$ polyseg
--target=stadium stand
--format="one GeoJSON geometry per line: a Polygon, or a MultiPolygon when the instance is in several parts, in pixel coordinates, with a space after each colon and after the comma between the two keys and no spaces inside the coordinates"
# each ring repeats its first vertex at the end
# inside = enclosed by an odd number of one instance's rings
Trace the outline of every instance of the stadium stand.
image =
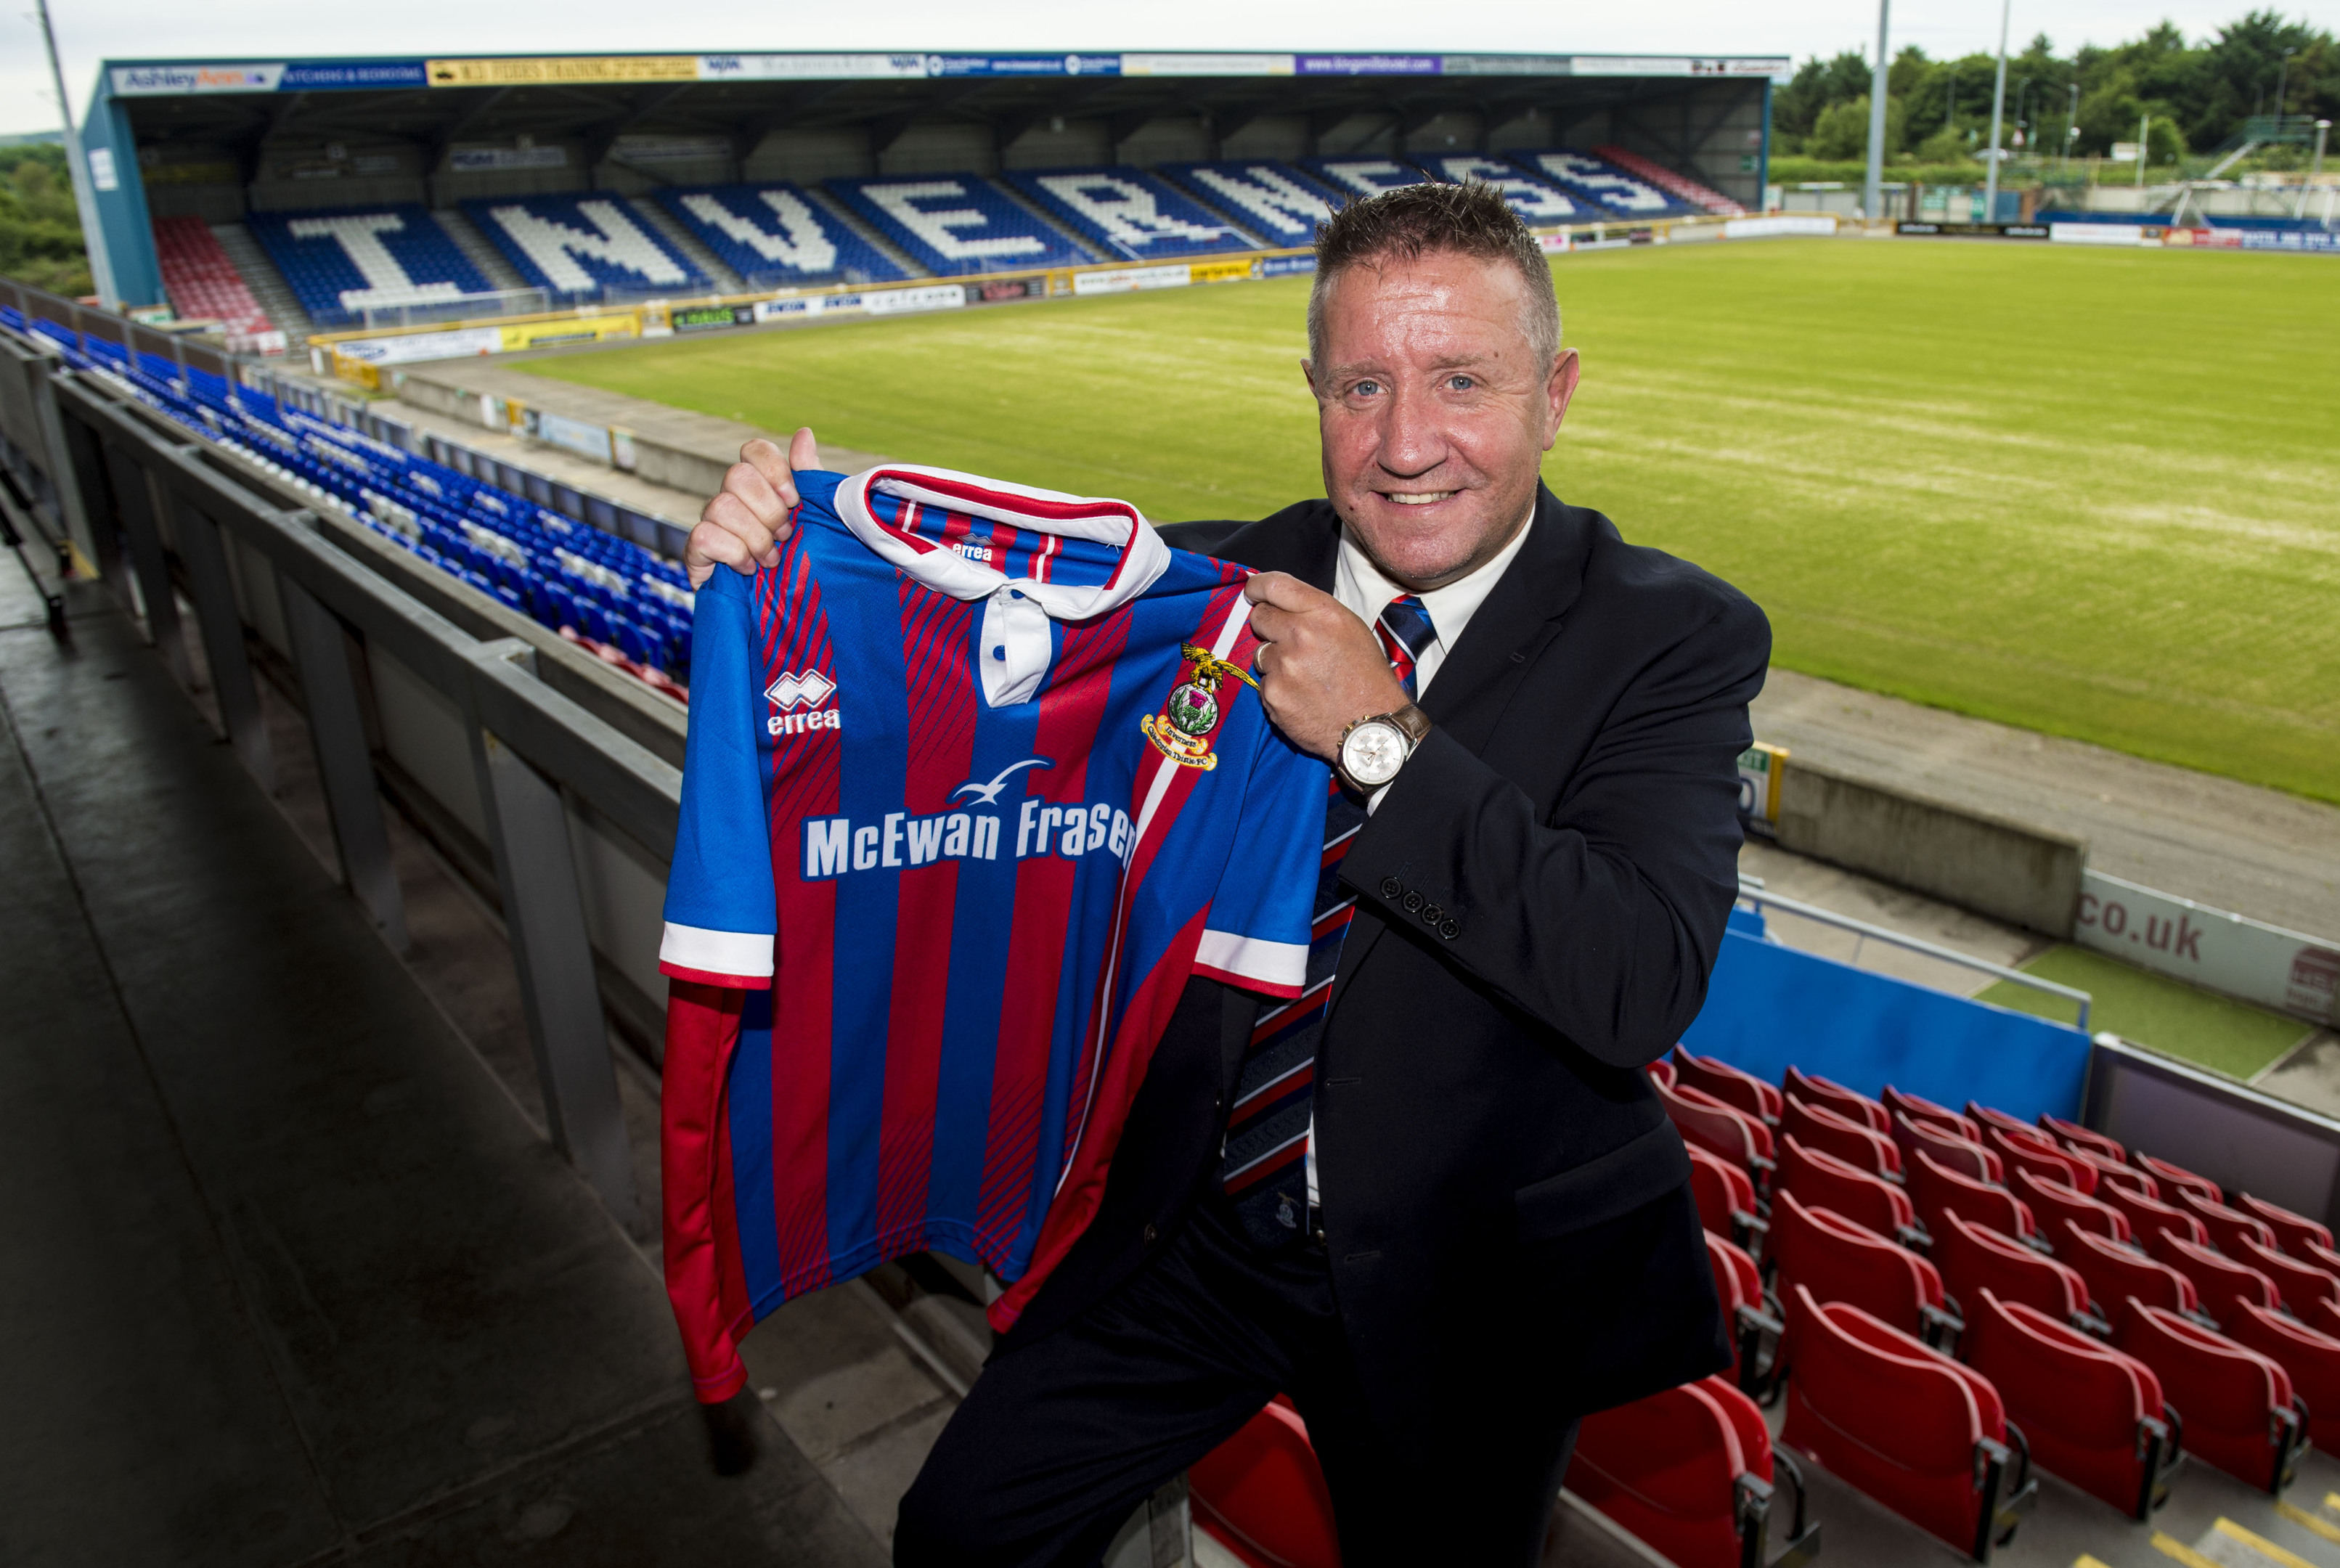
{"type": "Polygon", "coordinates": [[[1693,1087],[1748,1115],[1754,1116],[1776,1128],[1783,1111],[1783,1096],[1778,1088],[1715,1057],[1697,1056],[1678,1044],[1670,1059],[1677,1073],[1676,1082],[1693,1087]]]}
{"type": "Polygon", "coordinates": [[[1383,191],[1422,183],[1427,178],[1414,164],[1389,158],[1320,157],[1301,160],[1300,166],[1345,197],[1376,194],[1383,191]]]}
{"type": "Polygon", "coordinates": [[[1761,1412],[1748,1396],[1717,1376],[1590,1416],[1581,1424],[1569,1487],[1679,1568],[1737,1568],[1749,1563],[1793,1568],[1817,1551],[1818,1527],[1807,1525],[1806,1488],[1790,1456],[1774,1449],[1761,1412]],[[1796,1488],[1789,1540],[1775,1557],[1767,1539],[1777,1479],[1783,1471],[1796,1488]]]}
{"type": "Polygon", "coordinates": [[[1302,1420],[1280,1394],[1225,1444],[1190,1468],[1188,1481],[1195,1526],[1251,1568],[1339,1568],[1340,1557],[1329,1493],[1302,1420]]]}
{"type": "Polygon", "coordinates": [[[2038,1125],[2065,1146],[2087,1150],[2101,1159],[2107,1159],[2117,1166],[2125,1164],[2127,1152],[2118,1142],[2077,1124],[2043,1114],[2038,1125]]]}
{"type": "Polygon", "coordinates": [[[2226,1330],[2231,1339],[2280,1365],[2290,1378],[2296,1396],[2305,1405],[2307,1435],[2315,1445],[2328,1452],[2340,1441],[2340,1340],[2291,1317],[2265,1308],[2245,1305],[2226,1330]]]}
{"type": "Polygon", "coordinates": [[[1826,1207],[1879,1235],[1893,1238],[1916,1251],[1930,1247],[1932,1236],[1918,1226],[1915,1210],[1906,1191],[1891,1181],[1824,1152],[1806,1147],[1792,1135],[1782,1132],[1777,1184],[1781,1189],[1795,1192],[1809,1206],[1826,1207]]]}
{"type": "Polygon", "coordinates": [[[2134,1298],[2179,1313],[2191,1314],[2197,1310],[2196,1292],[2190,1281],[2169,1266],[2147,1256],[2142,1250],[2102,1236],[2067,1220],[2057,1255],[2087,1280],[2093,1302],[2117,1313],[2123,1303],[2134,1298]]]}
{"type": "Polygon", "coordinates": [[[2165,1195],[2174,1199],[2177,1192],[2189,1191],[2214,1206],[2224,1205],[2224,1195],[2216,1184],[2172,1164],[2133,1150],[2130,1161],[2136,1167],[2149,1174],[2165,1191],[2165,1195]]]}
{"type": "Polygon", "coordinates": [[[1210,254],[1258,246],[1261,241],[1204,208],[1165,182],[1137,169],[1095,169],[1014,172],[1002,177],[1110,257],[1135,260],[1210,254]]]}
{"type": "Polygon", "coordinates": [[[1914,1152],[1907,1174],[1914,1208],[1930,1234],[1939,1235],[1945,1214],[1953,1214],[2022,1240],[2037,1236],[2037,1226],[2030,1208],[2002,1186],[1971,1177],[1940,1164],[1923,1149],[1914,1152]]]}
{"type": "Polygon", "coordinates": [[[1802,1098],[1807,1104],[1822,1107],[1882,1133],[1889,1133],[1891,1123],[1881,1103],[1818,1075],[1806,1075],[1790,1067],[1783,1080],[1783,1094],[1802,1098]]]}
{"type": "Polygon", "coordinates": [[[2294,1478],[2305,1423],[2287,1372],[2273,1359],[2167,1310],[2132,1300],[2116,1329],[2114,1346],[2153,1369],[2167,1400],[2182,1417],[2186,1451],[2263,1491],[2277,1495],[2294,1478]]]}
{"type": "Polygon", "coordinates": [[[2036,1134],[2010,1133],[1994,1124],[1982,1125],[1982,1146],[1997,1153],[2011,1176],[2014,1170],[2028,1170],[2043,1178],[2066,1185],[2083,1196],[2093,1194],[2098,1179],[2093,1168],[2082,1162],[2067,1156],[2036,1134]]]}
{"type": "Polygon", "coordinates": [[[1317,224],[1328,218],[1341,199],[1312,178],[1287,164],[1264,161],[1173,164],[1156,171],[1206,204],[1273,245],[1295,246],[1312,243],[1317,224]]]}
{"type": "Polygon", "coordinates": [[[2127,1243],[2131,1237],[2127,1217],[2117,1209],[2079,1191],[2076,1185],[2060,1183],[2028,1166],[2018,1165],[2010,1172],[2008,1188],[2031,1207],[2050,1234],[2059,1234],[2065,1222],[2117,1243],[2127,1243]]]}
{"type": "Polygon", "coordinates": [[[217,320],[234,350],[237,339],[254,339],[277,331],[209,227],[199,217],[184,216],[158,220],[154,225],[159,264],[172,308],[183,320],[217,320]]]}
{"type": "Polygon", "coordinates": [[[2002,1394],[2037,1465],[2143,1522],[2167,1499],[2169,1478],[2183,1458],[2159,1380],[2147,1365],[2067,1325],[2055,1315],[1987,1289],[1978,1292],[1968,1316],[1968,1364],[2002,1394]]]}
{"type": "Polygon", "coordinates": [[[2109,1325],[2091,1311],[2087,1284],[2073,1268],[1988,1228],[1971,1225],[1954,1215],[1946,1215],[1943,1232],[1937,1236],[1933,1255],[1953,1311],[1971,1324],[1974,1305],[1986,1291],[2004,1301],[2021,1302],[2060,1323],[2108,1335],[2109,1325]]]}
{"type": "Polygon", "coordinates": [[[918,264],[944,276],[1084,263],[1097,259],[977,175],[961,174],[916,177],[840,177],[826,182],[828,189],[918,264]]]}
{"type": "Polygon", "coordinates": [[[712,283],[702,273],[637,217],[622,199],[610,195],[577,194],[470,200],[462,209],[530,284],[547,289],[556,298],[572,301],[601,299],[607,291],[632,294],[708,290],[712,283]]]}
{"type": "Polygon", "coordinates": [[[1807,1209],[1791,1191],[1782,1190],[1773,1201],[1769,1260],[1775,1267],[1775,1287],[1784,1298],[1799,1285],[1808,1288],[1818,1301],[1849,1303],[1937,1348],[1958,1335],[1963,1325],[1946,1309],[1942,1277],[1930,1261],[1827,1209],[1807,1209]]]}
{"type": "Polygon", "coordinates": [[[1689,177],[1618,145],[1605,144],[1595,146],[1593,152],[1629,176],[1652,184],[1681,200],[1691,209],[1725,216],[1743,215],[1746,209],[1737,202],[1689,177]]]}
{"type": "Polygon", "coordinates": [[[1891,1139],[1869,1127],[1859,1125],[1825,1107],[1809,1104],[1791,1094],[1785,1096],[1780,1127],[1782,1134],[1797,1136],[1809,1147],[1829,1154],[1855,1167],[1897,1181],[1902,1176],[1904,1164],[1900,1151],[1891,1139]]]}
{"type": "Polygon", "coordinates": [[[2265,1244],[2273,1244],[2273,1232],[2265,1223],[2243,1212],[2226,1206],[2223,1202],[2205,1199],[2197,1189],[2179,1187],[2169,1192],[2173,1206],[2194,1216],[2203,1226],[2212,1245],[2224,1254],[2237,1255],[2239,1242],[2246,1237],[2265,1244]]]}
{"type": "Polygon", "coordinates": [[[1682,215],[1698,211],[1697,206],[1643,178],[1630,174],[1602,159],[1582,152],[1554,150],[1511,154],[1515,164],[1581,199],[1590,209],[1589,217],[1653,219],[1682,215]]]}
{"type": "Polygon", "coordinates": [[[1523,221],[1532,225],[1582,222],[1606,215],[1598,208],[1589,208],[1547,182],[1522,174],[1517,166],[1495,157],[1468,154],[1423,157],[1419,164],[1434,180],[1457,184],[1474,180],[1494,186],[1523,221]]]}
{"type": "Polygon", "coordinates": [[[2149,1249],[2156,1236],[2165,1229],[2172,1230],[2185,1239],[2198,1244],[2207,1241],[2206,1231],[2193,1216],[2116,1181],[2103,1183],[2098,1189],[2099,1197],[2122,1212],[2128,1221],[2133,1239],[2149,1249]]]}
{"type": "Polygon", "coordinates": [[[1898,1090],[1892,1084],[1886,1084],[1880,1090],[1879,1100],[1889,1113],[1898,1113],[1920,1125],[1930,1125],[1951,1136],[1971,1143],[1981,1143],[1981,1128],[1975,1119],[1920,1097],[1898,1090]]]}
{"type": "Polygon", "coordinates": [[[2277,1237],[2277,1243],[2285,1252],[2302,1254],[2304,1245],[2331,1250],[2333,1238],[2330,1230],[2324,1226],[2246,1193],[2236,1192],[2229,1195],[2238,1208],[2268,1225],[2277,1237]]]}
{"type": "Polygon", "coordinates": [[[487,293],[491,285],[421,205],[405,203],[398,205],[321,211],[252,213],[245,223],[313,323],[322,325],[345,325],[360,319],[365,309],[451,302],[467,294],[487,293]]]}
{"type": "Polygon", "coordinates": [[[907,277],[903,269],[816,205],[801,189],[784,181],[689,189],[663,189],[655,194],[663,208],[752,288],[780,288],[838,283],[892,282],[907,277]]]}
{"type": "Polygon", "coordinates": [[[2272,1309],[2282,1305],[2278,1292],[2266,1274],[2225,1257],[2213,1247],[2189,1242],[2166,1229],[2156,1234],[2147,1244],[2147,1253],[2192,1282],[2200,1310],[2221,1326],[2232,1320],[2243,1304],[2272,1309]]]}
{"type": "Polygon", "coordinates": [[[1921,1149],[1943,1165],[1978,1180],[2004,1186],[2004,1172],[1998,1155],[1977,1144],[1937,1129],[1939,1124],[1914,1122],[1905,1112],[1894,1110],[1893,1141],[1902,1156],[1905,1170],[1913,1154],[1921,1149]]]}

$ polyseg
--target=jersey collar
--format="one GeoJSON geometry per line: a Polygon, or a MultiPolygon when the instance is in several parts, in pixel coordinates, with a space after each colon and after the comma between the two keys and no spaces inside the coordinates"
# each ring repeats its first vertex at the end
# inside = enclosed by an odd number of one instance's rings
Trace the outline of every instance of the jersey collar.
{"type": "Polygon", "coordinates": [[[1111,611],[1140,596],[1169,566],[1170,550],[1134,505],[1118,500],[1082,497],[923,465],[885,464],[848,478],[836,491],[836,512],[852,532],[876,553],[920,582],[964,601],[986,599],[1010,586],[1056,620],[1080,620],[1111,611]],[[1036,579],[1009,579],[995,567],[973,561],[928,539],[888,527],[875,517],[868,502],[872,489],[900,499],[1045,533],[1102,542],[1122,551],[1121,562],[1106,584],[1074,586],[1036,579]]]}

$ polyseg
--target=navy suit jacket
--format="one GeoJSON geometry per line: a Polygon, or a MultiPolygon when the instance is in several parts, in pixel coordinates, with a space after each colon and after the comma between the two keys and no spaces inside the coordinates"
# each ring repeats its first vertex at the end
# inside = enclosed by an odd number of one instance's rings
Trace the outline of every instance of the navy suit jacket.
{"type": "MultiPolygon", "coordinates": [[[[1347,851],[1341,875],[1360,898],[1337,972],[1315,1077],[1314,1109],[1323,1219],[1342,1323],[1376,1420],[1388,1434],[1434,1434],[1483,1408],[1585,1414],[1712,1373],[1730,1358],[1681,1143],[1640,1068],[1668,1051],[1699,1011],[1738,885],[1737,757],[1751,741],[1748,710],[1767,669],[1770,632],[1760,610],[1724,581],[1661,551],[1627,544],[1604,515],[1564,504],[1545,489],[1522,549],[1448,655],[1422,704],[1435,724],[1347,851]]],[[[1189,984],[1134,1105],[1096,1219],[1000,1345],[1005,1355],[1054,1330],[1109,1291],[1177,1230],[1213,1176],[1234,1078],[1258,1003],[1248,994],[1202,980],[1189,984]]],[[[1333,588],[1340,522],[1321,499],[1253,522],[1169,525],[1171,544],[1333,588]]]]}

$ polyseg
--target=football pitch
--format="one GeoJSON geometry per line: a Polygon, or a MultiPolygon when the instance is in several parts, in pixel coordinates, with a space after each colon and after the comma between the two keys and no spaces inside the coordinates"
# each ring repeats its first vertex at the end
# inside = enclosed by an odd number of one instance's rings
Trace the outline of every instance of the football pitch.
{"type": "MultiPolygon", "coordinates": [[[[1555,258],[1566,338],[1584,356],[1584,382],[1544,473],[1563,499],[1608,512],[1628,539],[1685,555],[1740,585],[1770,613],[1780,665],[1848,683],[2332,800],[2340,797],[2340,267],[2330,257],[1843,240],[1674,246],[1555,258]]],[[[1311,402],[1300,379],[1304,279],[1078,300],[667,342],[530,362],[525,370],[787,431],[802,423],[848,447],[1135,502],[1155,520],[1256,516],[1321,491],[1311,402]]]]}

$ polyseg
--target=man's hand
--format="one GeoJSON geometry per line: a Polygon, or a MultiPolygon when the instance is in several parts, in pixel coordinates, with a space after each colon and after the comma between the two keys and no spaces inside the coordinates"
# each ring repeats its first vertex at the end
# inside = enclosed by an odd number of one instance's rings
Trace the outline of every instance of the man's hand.
{"type": "Polygon", "coordinates": [[[760,439],[750,441],[741,449],[741,461],[729,469],[722,491],[707,503],[688,541],[685,556],[686,573],[694,590],[703,584],[719,563],[748,576],[778,561],[778,547],[792,531],[788,515],[800,501],[793,481],[793,471],[818,468],[819,458],[813,432],[806,427],[796,432],[785,458],[774,442],[760,439]]]}
{"type": "Polygon", "coordinates": [[[1270,719],[1304,750],[1329,760],[1335,757],[1344,728],[1355,720],[1403,708],[1409,700],[1373,630],[1330,595],[1284,573],[1268,572],[1250,576],[1244,590],[1254,607],[1249,619],[1253,631],[1265,645],[1257,657],[1264,704],[1270,719]]]}

